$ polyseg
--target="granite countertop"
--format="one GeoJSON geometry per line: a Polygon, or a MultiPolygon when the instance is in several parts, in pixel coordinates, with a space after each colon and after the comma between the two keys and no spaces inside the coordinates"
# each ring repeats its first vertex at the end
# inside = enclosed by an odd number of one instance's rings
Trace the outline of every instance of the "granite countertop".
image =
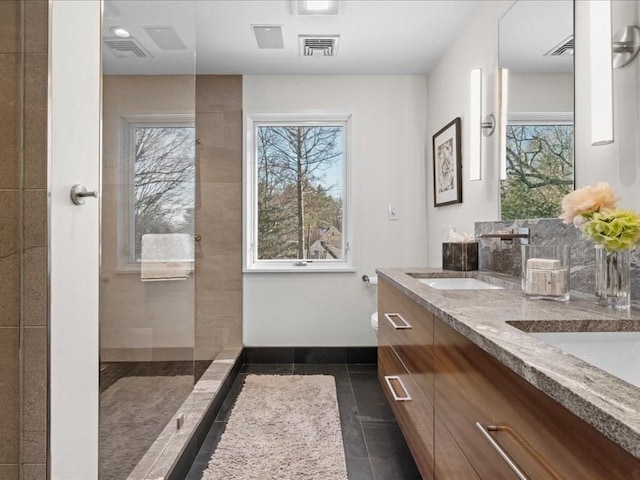
{"type": "Polygon", "coordinates": [[[519,279],[489,272],[456,272],[430,268],[386,268],[376,270],[379,275],[488,353],[636,457],[640,459],[640,388],[625,381],[524,332],[565,331],[640,331],[640,308],[633,306],[630,311],[618,311],[595,305],[593,296],[572,292],[570,302],[559,302],[529,299],[521,293],[519,279]],[[416,278],[474,276],[507,287],[501,290],[437,290],[422,283],[416,278]]]}

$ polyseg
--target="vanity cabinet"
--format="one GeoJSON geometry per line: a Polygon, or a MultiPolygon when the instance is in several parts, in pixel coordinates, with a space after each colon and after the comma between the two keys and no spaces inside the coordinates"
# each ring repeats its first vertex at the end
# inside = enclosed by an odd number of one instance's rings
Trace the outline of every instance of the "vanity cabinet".
{"type": "Polygon", "coordinates": [[[423,478],[431,478],[434,464],[434,413],[433,406],[426,398],[389,343],[384,337],[379,337],[378,360],[379,369],[382,373],[380,379],[387,398],[423,478]]]}
{"type": "Polygon", "coordinates": [[[393,347],[396,353],[424,394],[430,403],[434,403],[434,351],[433,347],[434,337],[433,325],[434,317],[420,305],[395,288],[383,282],[378,291],[378,317],[379,334],[385,337],[393,347]]]}
{"type": "Polygon", "coordinates": [[[508,368],[457,331],[383,279],[379,284],[379,378],[422,475],[426,479],[436,478],[442,480],[475,479],[493,480],[508,479],[640,479],[640,461],[508,368]],[[397,377],[401,380],[396,384],[390,377],[397,377]]]}
{"type": "Polygon", "coordinates": [[[435,382],[435,410],[482,479],[518,478],[513,471],[518,469],[525,479],[627,479],[640,478],[640,461],[626,452],[606,437],[515,373],[442,321],[436,319],[434,341],[436,367],[435,382]]]}
{"type": "Polygon", "coordinates": [[[434,470],[434,396],[433,373],[434,364],[433,351],[433,317],[418,304],[384,282],[380,282],[378,293],[378,376],[383,389],[423,478],[432,478],[434,470]]]}

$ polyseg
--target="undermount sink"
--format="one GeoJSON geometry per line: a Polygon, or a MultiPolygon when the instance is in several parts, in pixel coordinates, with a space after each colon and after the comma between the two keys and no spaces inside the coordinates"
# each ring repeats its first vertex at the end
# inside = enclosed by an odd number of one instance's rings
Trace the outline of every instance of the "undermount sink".
{"type": "Polygon", "coordinates": [[[475,278],[418,278],[417,280],[435,289],[448,290],[467,290],[490,289],[494,290],[498,289],[502,289],[504,288],[475,278]]]}
{"type": "Polygon", "coordinates": [[[571,354],[616,376],[640,388],[640,370],[636,369],[640,361],[640,332],[528,332],[528,334],[555,346],[565,352],[571,354]]]}

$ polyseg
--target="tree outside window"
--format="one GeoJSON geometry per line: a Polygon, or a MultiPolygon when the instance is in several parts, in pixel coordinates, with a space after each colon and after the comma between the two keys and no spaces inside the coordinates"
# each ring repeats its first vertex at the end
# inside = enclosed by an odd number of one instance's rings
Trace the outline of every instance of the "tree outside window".
{"type": "Polygon", "coordinates": [[[131,152],[130,169],[132,177],[130,183],[130,235],[129,262],[137,262],[141,261],[141,250],[142,236],[146,234],[179,233],[194,233],[195,176],[195,129],[192,125],[168,124],[143,124],[129,123],[129,139],[131,152]]]}
{"type": "Polygon", "coordinates": [[[258,187],[258,259],[340,259],[342,254],[342,180],[341,176],[342,158],[342,126],[262,126],[257,129],[258,187]]]}
{"type": "Polygon", "coordinates": [[[574,125],[556,124],[545,125],[517,124],[508,124],[506,131],[506,158],[507,178],[501,182],[501,210],[502,220],[557,217],[561,212],[561,202],[564,195],[574,189],[574,125]]]}
{"type": "Polygon", "coordinates": [[[288,269],[294,266],[314,266],[306,270],[330,268],[348,269],[348,248],[346,199],[347,145],[347,120],[325,120],[312,116],[297,115],[294,119],[279,119],[278,115],[263,114],[258,122],[250,115],[248,119],[253,144],[248,147],[252,152],[251,164],[247,165],[250,197],[248,201],[252,235],[248,239],[248,269],[288,269]]]}

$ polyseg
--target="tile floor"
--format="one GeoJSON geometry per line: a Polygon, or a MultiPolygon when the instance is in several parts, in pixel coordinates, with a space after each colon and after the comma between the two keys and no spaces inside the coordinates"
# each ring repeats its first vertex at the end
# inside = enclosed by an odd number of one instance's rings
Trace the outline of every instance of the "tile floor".
{"type": "MultiPolygon", "coordinates": [[[[163,377],[192,376],[195,383],[209,366],[211,361],[151,361],[147,362],[101,362],[100,367],[100,389],[101,397],[100,454],[99,477],[104,480],[125,480],[165,426],[176,412],[166,408],[144,409],[143,415],[135,417],[139,420],[144,419],[141,423],[123,423],[120,428],[105,428],[103,423],[108,417],[107,424],[116,425],[117,421],[113,414],[117,409],[112,402],[110,413],[105,416],[104,400],[107,390],[119,380],[124,378],[163,377]],[[134,448],[124,449],[117,446],[128,441],[135,436],[134,448]],[[115,453],[109,446],[117,447],[115,453]],[[144,429],[136,430],[142,424],[144,429]],[[123,439],[121,443],[118,439],[123,439]]],[[[131,406],[144,405],[152,398],[160,398],[155,394],[167,383],[159,382],[154,392],[142,389],[133,400],[130,389],[123,392],[121,400],[131,406]]],[[[176,409],[191,391],[189,382],[184,383],[185,390],[180,387],[172,400],[176,409]]],[[[117,401],[119,397],[110,397],[110,402],[117,401]]]]}
{"type": "Polygon", "coordinates": [[[327,374],[335,376],[347,468],[349,480],[405,480],[421,478],[377,379],[376,364],[259,364],[243,364],[241,371],[233,385],[187,476],[187,480],[200,480],[210,457],[224,429],[231,410],[247,374],[327,374]]]}
{"type": "Polygon", "coordinates": [[[100,362],[100,392],[104,392],[120,378],[141,376],[169,376],[190,375],[194,375],[194,383],[196,383],[212,362],[210,361],[150,361],[146,362],[100,362]]]}

